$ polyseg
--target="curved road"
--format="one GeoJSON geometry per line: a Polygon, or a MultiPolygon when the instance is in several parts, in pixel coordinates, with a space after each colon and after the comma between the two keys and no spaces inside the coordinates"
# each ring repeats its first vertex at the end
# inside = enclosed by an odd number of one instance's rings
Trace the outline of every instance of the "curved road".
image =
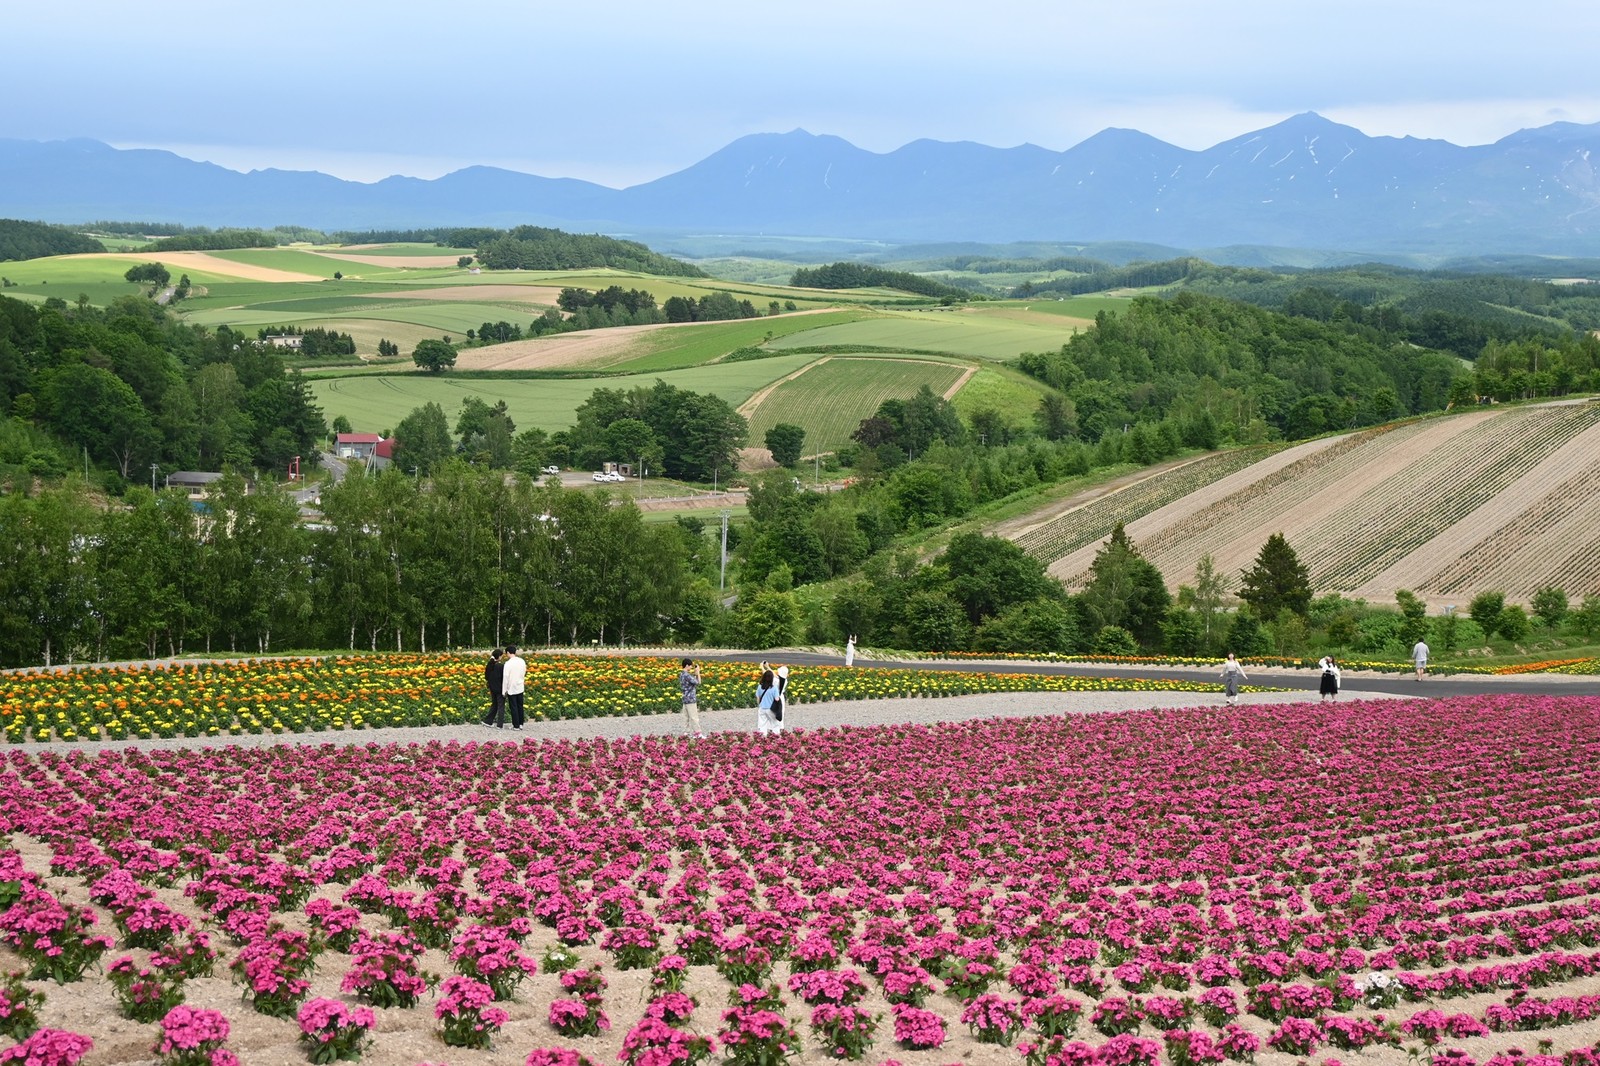
{"type": "MultiPolygon", "coordinates": [[[[1535,674],[1513,675],[1458,674],[1451,676],[1430,675],[1420,683],[1409,673],[1403,675],[1360,671],[1343,672],[1341,695],[1352,699],[1370,693],[1411,697],[1443,697],[1498,693],[1600,696],[1600,676],[1535,674]]],[[[1002,660],[889,660],[863,659],[859,652],[854,665],[859,668],[893,668],[1033,674],[1109,676],[1146,679],[1190,678],[1215,681],[1220,691],[1220,666],[1209,667],[1033,662],[1002,660]]],[[[753,673],[763,657],[791,665],[842,666],[841,656],[809,652],[759,654],[748,652],[690,652],[690,656],[704,660],[750,663],[753,673]]],[[[1317,692],[1320,676],[1315,670],[1250,668],[1247,685],[1317,692]]]]}

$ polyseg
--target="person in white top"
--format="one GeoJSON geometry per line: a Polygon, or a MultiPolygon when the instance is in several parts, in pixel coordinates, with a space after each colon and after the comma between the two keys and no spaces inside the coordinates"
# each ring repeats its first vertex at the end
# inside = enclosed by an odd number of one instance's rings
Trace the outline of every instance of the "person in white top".
{"type": "Polygon", "coordinates": [[[1340,670],[1335,660],[1330,656],[1324,656],[1318,663],[1321,673],[1319,689],[1322,702],[1335,702],[1340,686],[1340,670]]]}
{"type": "Polygon", "coordinates": [[[1412,658],[1415,669],[1417,681],[1424,680],[1430,650],[1427,644],[1419,638],[1412,650],[1412,658]]]}
{"type": "Polygon", "coordinates": [[[502,691],[505,697],[506,706],[510,713],[513,729],[522,730],[524,717],[525,682],[527,667],[526,662],[518,653],[517,647],[509,644],[506,649],[507,654],[502,679],[502,691]]]}
{"type": "Polygon", "coordinates": [[[1221,675],[1224,682],[1225,703],[1230,705],[1236,704],[1241,682],[1247,679],[1243,667],[1236,659],[1234,653],[1229,652],[1222,668],[1221,675]]]}
{"type": "Polygon", "coordinates": [[[856,654],[856,638],[854,634],[850,634],[845,649],[844,665],[847,667],[853,666],[853,662],[856,654]]]}

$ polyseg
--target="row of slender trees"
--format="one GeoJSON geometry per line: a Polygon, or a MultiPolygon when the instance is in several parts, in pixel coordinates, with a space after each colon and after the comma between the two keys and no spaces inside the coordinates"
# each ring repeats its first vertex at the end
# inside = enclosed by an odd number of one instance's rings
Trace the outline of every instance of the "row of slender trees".
{"type": "Polygon", "coordinates": [[[357,473],[323,491],[321,521],[302,525],[298,506],[288,494],[228,474],[198,506],[181,492],[131,489],[120,506],[104,507],[77,482],[31,495],[0,495],[0,666],[224,651],[255,654],[305,646],[416,650],[514,640],[526,643],[625,643],[662,638],[681,621],[690,568],[707,566],[709,541],[674,523],[647,525],[631,502],[615,506],[604,494],[567,491],[452,461],[423,481],[393,470],[370,476],[357,473]]]}

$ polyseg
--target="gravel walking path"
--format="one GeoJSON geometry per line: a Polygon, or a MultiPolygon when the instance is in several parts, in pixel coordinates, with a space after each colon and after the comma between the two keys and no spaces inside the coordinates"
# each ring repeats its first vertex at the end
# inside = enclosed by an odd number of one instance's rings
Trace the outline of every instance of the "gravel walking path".
{"type": "MultiPolygon", "coordinates": [[[[331,731],[293,734],[259,734],[44,743],[3,744],[4,750],[57,752],[138,749],[148,750],[240,747],[447,743],[452,742],[510,742],[681,735],[684,731],[681,713],[529,722],[521,731],[472,725],[331,731]]],[[[821,728],[941,723],[998,717],[1048,716],[1067,713],[1100,713],[1159,708],[1221,706],[1221,696],[1190,692],[1018,692],[934,698],[881,699],[790,705],[788,728],[799,731],[821,728]]],[[[701,727],[706,734],[755,732],[754,708],[725,710],[700,710],[701,727]]],[[[1240,704],[1316,703],[1316,692],[1241,693],[1240,704]]],[[[1356,698],[1401,698],[1373,692],[1356,698]]]]}

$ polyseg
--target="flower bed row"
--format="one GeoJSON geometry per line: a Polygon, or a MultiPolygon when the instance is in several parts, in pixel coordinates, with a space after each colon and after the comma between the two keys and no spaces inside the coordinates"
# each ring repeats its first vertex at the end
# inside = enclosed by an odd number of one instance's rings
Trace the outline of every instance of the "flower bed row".
{"type": "MultiPolygon", "coordinates": [[[[1049,653],[1008,653],[952,652],[925,656],[929,658],[1005,660],[1139,666],[1181,666],[1220,669],[1220,661],[1212,657],[1192,657],[1165,655],[1125,656],[1049,653]]],[[[1565,660],[1514,667],[1429,664],[1429,673],[1439,676],[1462,674],[1491,675],[1545,671],[1558,672],[1597,672],[1588,670],[1564,671],[1558,668],[1562,664],[1587,663],[1600,664],[1600,660],[1565,660]]],[[[1319,670],[1318,660],[1291,656],[1251,656],[1239,659],[1244,665],[1272,669],[1301,670],[1319,670]]],[[[1384,673],[1409,674],[1415,669],[1412,662],[1357,660],[1340,659],[1340,669],[1384,673]]]]}
{"type": "MultiPolygon", "coordinates": [[[[482,658],[470,655],[382,655],[25,673],[0,677],[0,717],[7,742],[188,736],[197,737],[471,723],[487,710],[482,658]]],[[[531,721],[676,712],[680,704],[677,660],[655,657],[529,655],[526,708],[531,721]]],[[[1189,680],[1150,680],[893,669],[810,667],[795,671],[789,691],[796,702],[947,696],[1016,691],[1210,691],[1216,687],[1189,680]]],[[[708,710],[751,706],[754,678],[747,664],[705,661],[699,705],[708,710]]]]}
{"type": "MultiPolygon", "coordinates": [[[[669,740],[102,752],[8,752],[0,762],[0,834],[48,848],[47,870],[0,845],[0,940],[30,971],[0,994],[57,1035],[53,990],[67,982],[95,985],[77,1017],[122,1015],[148,1027],[149,1046],[187,1040],[245,1058],[291,1046],[315,1063],[328,1046],[381,1055],[391,1033],[430,1030],[439,1042],[543,1066],[692,1064],[716,1052],[736,1066],[892,1056],[930,1065],[1009,1045],[1019,1066],[1287,1061],[1331,1049],[1391,1048],[1504,1066],[1532,1032],[1573,1066],[1591,1066],[1596,1050],[1577,1028],[1597,1018],[1600,969],[1600,699],[1499,697],[1307,707],[1231,707],[715,738],[694,746],[669,740]]],[[[8,1034],[59,1049],[70,1037],[8,1034]]]]}

